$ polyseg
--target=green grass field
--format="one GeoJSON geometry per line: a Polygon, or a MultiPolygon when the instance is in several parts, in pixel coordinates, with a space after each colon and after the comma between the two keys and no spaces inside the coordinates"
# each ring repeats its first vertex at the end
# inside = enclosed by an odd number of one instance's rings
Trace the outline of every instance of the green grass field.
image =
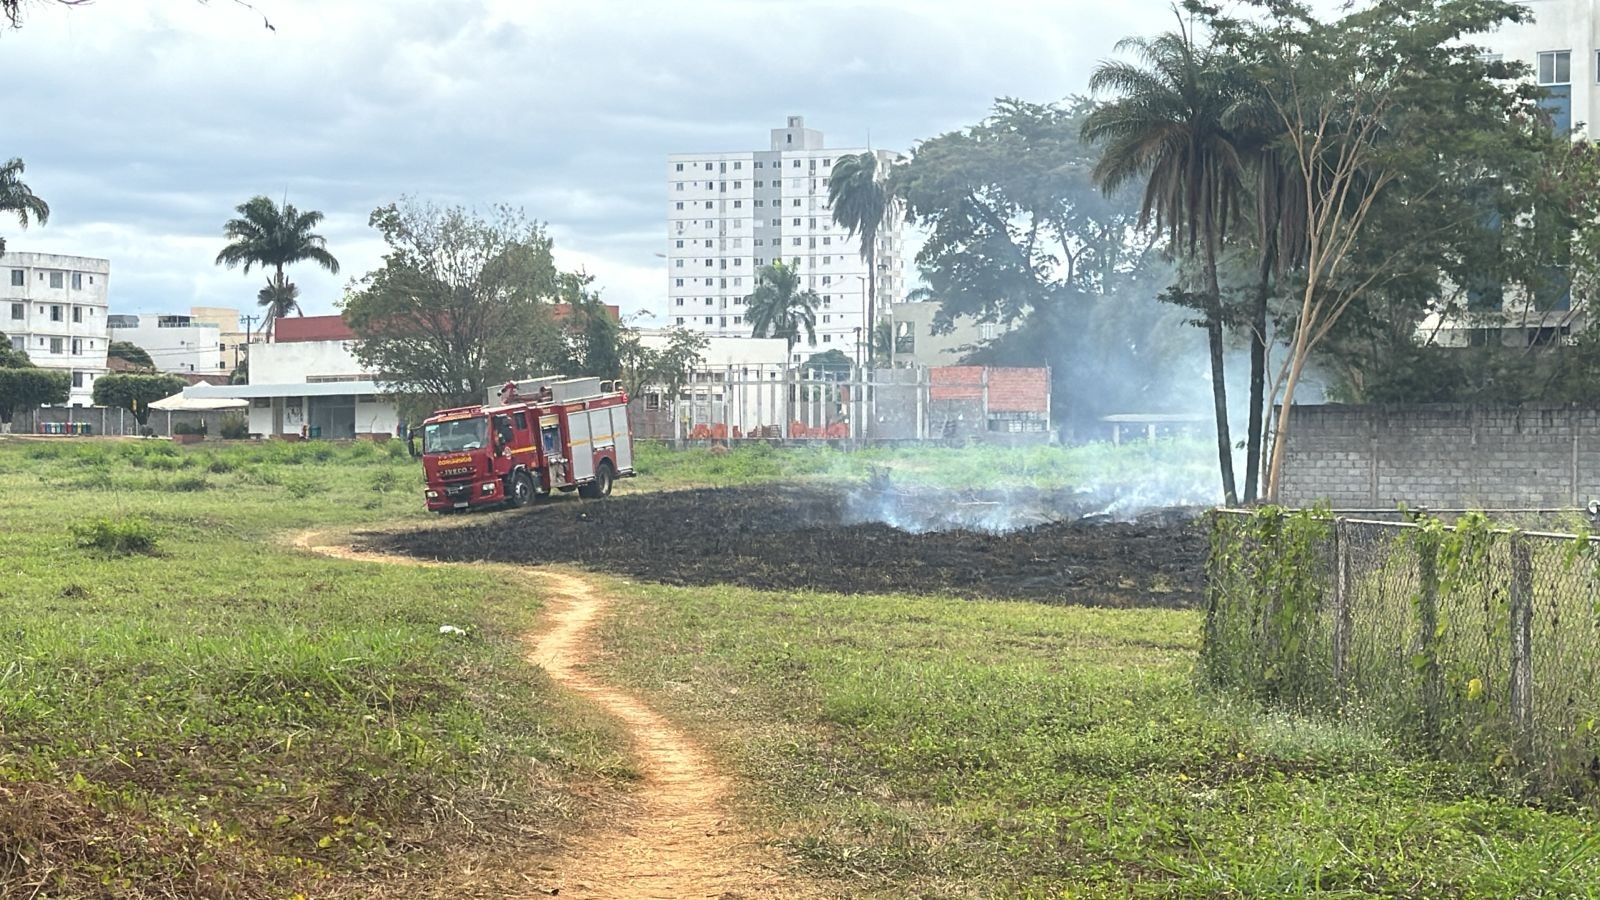
{"type": "Polygon", "coordinates": [[[1600,821],[1590,812],[1552,812],[1494,797],[1487,777],[1399,755],[1381,740],[1332,726],[1258,713],[1198,694],[1192,681],[1201,616],[1185,611],[1126,611],[918,598],[771,594],[741,589],[685,589],[618,583],[628,602],[606,630],[609,668],[688,722],[729,760],[743,780],[748,812],[816,873],[841,879],[866,894],[899,897],[1179,897],[1354,896],[1463,897],[1600,896],[1600,821]]]}
{"type": "MultiPolygon", "coordinates": [[[[538,860],[558,832],[583,826],[589,798],[625,786],[632,775],[621,736],[523,661],[518,639],[538,618],[538,593],[518,573],[478,566],[426,568],[325,559],[289,546],[295,533],[423,525],[417,466],[394,445],[285,444],[175,447],[163,441],[0,440],[0,858],[0,896],[499,896],[507,887],[483,879],[511,859],[538,860]]],[[[739,778],[743,812],[808,869],[868,895],[891,897],[1264,896],[1600,896],[1600,816],[1512,803],[1481,774],[1405,757],[1369,735],[1257,712],[1195,691],[1198,614],[893,597],[843,597],[633,584],[601,576],[622,602],[605,626],[602,667],[693,729],[739,778]]],[[[885,463],[926,483],[958,485],[984,471],[1045,488],[1104,478],[1130,483],[1188,450],[1161,445],[1118,449],[840,452],[751,448],[724,453],[642,450],[635,490],[752,483],[796,476],[858,479],[885,463]]]]}
{"type": "Polygon", "coordinates": [[[389,896],[457,893],[445,872],[458,857],[536,849],[577,815],[571,784],[626,773],[614,733],[554,693],[540,672],[522,662],[516,636],[532,624],[539,605],[524,583],[491,570],[417,568],[326,559],[286,547],[287,537],[304,529],[396,524],[422,519],[417,465],[378,446],[286,445],[193,449],[156,441],[84,442],[0,441],[0,731],[0,896],[58,896],[331,896],[385,882],[389,896]],[[98,519],[156,542],[151,552],[123,555],[78,545],[98,519]],[[445,623],[466,630],[465,637],[439,634],[445,623]]]}

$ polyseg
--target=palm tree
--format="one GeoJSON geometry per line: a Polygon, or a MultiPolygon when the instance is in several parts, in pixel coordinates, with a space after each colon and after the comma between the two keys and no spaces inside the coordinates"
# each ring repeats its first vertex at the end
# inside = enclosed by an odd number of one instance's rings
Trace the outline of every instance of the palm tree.
{"type": "Polygon", "coordinates": [[[232,268],[241,264],[247,275],[253,266],[275,269],[267,289],[258,293],[258,301],[269,308],[269,315],[282,315],[290,309],[298,310],[297,288],[284,304],[284,295],[294,286],[285,279],[284,267],[298,262],[312,261],[333,274],[339,273],[339,262],[326,250],[324,237],[311,230],[325,218],[322,213],[314,210],[302,212],[286,202],[280,206],[265,196],[257,196],[235,208],[240,215],[224,225],[224,235],[231,240],[216,257],[216,264],[232,268]],[[269,290],[275,295],[275,305],[269,306],[265,295],[269,290]]]}
{"type": "Polygon", "coordinates": [[[281,273],[269,279],[266,287],[262,288],[257,294],[258,304],[265,309],[262,326],[263,331],[278,317],[284,317],[290,314],[304,315],[298,304],[299,289],[296,285],[286,280],[281,273]]]}
{"type": "Polygon", "coordinates": [[[813,290],[800,290],[800,277],[795,268],[778,261],[765,266],[758,274],[756,290],[748,297],[747,317],[752,327],[752,337],[780,337],[787,340],[789,353],[799,340],[802,327],[810,340],[815,338],[816,310],[821,300],[813,290]]]}
{"type": "MultiPolygon", "coordinates": [[[[13,158],[0,166],[0,213],[15,213],[21,227],[26,228],[34,221],[41,225],[47,223],[50,210],[46,202],[33,193],[30,187],[19,178],[25,172],[25,163],[19,158],[13,158]]],[[[0,254],[6,251],[5,239],[0,236],[0,254]]]]}
{"type": "MultiPolygon", "coordinates": [[[[835,163],[830,174],[829,187],[829,202],[834,222],[848,229],[851,237],[859,236],[861,257],[867,265],[868,305],[865,324],[867,334],[874,334],[874,319],[876,311],[877,254],[877,238],[891,211],[892,199],[885,177],[886,171],[872,150],[858,154],[841,156],[835,163]]],[[[869,344],[868,361],[870,365],[873,350],[869,344]]]]}
{"type": "Polygon", "coordinates": [[[1133,182],[1144,183],[1140,221],[1167,232],[1173,250],[1199,260],[1205,281],[1202,299],[1208,341],[1220,468],[1227,503],[1237,502],[1223,364],[1223,319],[1217,263],[1221,243],[1236,215],[1243,190],[1244,163],[1227,122],[1229,111],[1246,91],[1246,83],[1226,57],[1197,43],[1180,17],[1179,30],[1152,39],[1131,38],[1118,43],[1118,51],[1132,51],[1143,65],[1117,61],[1101,63],[1090,80],[1091,90],[1114,93],[1114,100],[1096,109],[1084,123],[1083,138],[1104,145],[1093,176],[1107,195],[1133,182]]]}

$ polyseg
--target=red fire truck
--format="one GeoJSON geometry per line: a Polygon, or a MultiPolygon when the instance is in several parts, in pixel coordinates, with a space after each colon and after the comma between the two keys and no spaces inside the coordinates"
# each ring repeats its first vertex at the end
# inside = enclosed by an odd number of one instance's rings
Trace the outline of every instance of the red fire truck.
{"type": "Polygon", "coordinates": [[[594,378],[546,377],[506,383],[484,404],[441,410],[424,419],[422,431],[427,508],[440,514],[490,506],[520,507],[537,497],[575,490],[586,499],[609,496],[615,479],[635,475],[626,394],[613,383],[594,378]]]}

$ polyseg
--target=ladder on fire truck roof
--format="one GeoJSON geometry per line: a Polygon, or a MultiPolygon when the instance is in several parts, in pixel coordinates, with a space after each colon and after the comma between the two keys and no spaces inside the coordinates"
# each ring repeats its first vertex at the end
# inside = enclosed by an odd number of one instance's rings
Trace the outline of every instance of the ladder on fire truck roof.
{"type": "Polygon", "coordinates": [[[616,394],[616,383],[595,377],[566,378],[562,376],[546,376],[537,378],[515,381],[491,391],[490,404],[512,400],[535,401],[539,399],[543,390],[548,389],[550,402],[565,403],[595,399],[616,394]],[[505,389],[508,385],[511,389],[508,399],[505,389]]]}

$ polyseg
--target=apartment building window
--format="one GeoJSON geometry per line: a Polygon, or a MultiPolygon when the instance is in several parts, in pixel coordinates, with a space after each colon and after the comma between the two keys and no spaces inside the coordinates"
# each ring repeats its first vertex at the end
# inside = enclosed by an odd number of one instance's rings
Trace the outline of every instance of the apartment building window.
{"type": "Polygon", "coordinates": [[[832,299],[831,295],[824,295],[822,299],[824,307],[831,307],[831,303],[832,299]]]}
{"type": "Polygon", "coordinates": [[[742,169],[742,161],[736,161],[733,164],[734,171],[738,171],[742,169]]]}
{"type": "Polygon", "coordinates": [[[82,273],[74,272],[71,278],[71,285],[74,290],[82,290],[82,273]]]}
{"type": "Polygon", "coordinates": [[[675,190],[680,192],[684,191],[685,187],[684,182],[678,181],[680,182],[675,182],[675,190]]]}
{"type": "Polygon", "coordinates": [[[727,327],[727,317],[725,316],[720,317],[720,327],[727,327]]]}
{"type": "Polygon", "coordinates": [[[801,260],[798,256],[791,259],[791,265],[798,268],[801,264],[801,260]]]}
{"type": "Polygon", "coordinates": [[[781,227],[781,219],[771,219],[771,227],[781,227]]]}
{"type": "Polygon", "coordinates": [[[82,353],[82,339],[72,339],[72,354],[77,355],[82,353]]]}
{"type": "Polygon", "coordinates": [[[72,388],[80,388],[84,387],[84,373],[80,371],[72,371],[72,388]]]}
{"type": "Polygon", "coordinates": [[[25,315],[25,305],[21,303],[11,303],[10,319],[15,320],[22,320],[25,315]]]}
{"type": "Polygon", "coordinates": [[[49,308],[49,317],[51,322],[59,322],[63,321],[63,307],[59,305],[51,305],[49,308]]]}
{"type": "Polygon", "coordinates": [[[809,227],[813,229],[817,228],[817,220],[814,216],[809,219],[809,227]]]}
{"type": "Polygon", "coordinates": [[[736,327],[742,324],[742,316],[734,316],[733,319],[733,323],[736,327]]]}
{"type": "Polygon", "coordinates": [[[793,226],[798,227],[801,225],[801,219],[795,218],[793,221],[793,226]]]}
{"type": "Polygon", "coordinates": [[[713,171],[713,164],[710,162],[705,162],[704,167],[705,171],[713,171]]]}
{"type": "Polygon", "coordinates": [[[681,259],[676,259],[678,260],[674,260],[674,266],[677,268],[683,268],[685,262],[681,259]]]}
{"type": "Polygon", "coordinates": [[[57,337],[53,337],[49,339],[49,345],[50,353],[55,354],[60,354],[64,352],[65,343],[63,338],[57,337]]]}
{"type": "Polygon", "coordinates": [[[822,256],[822,265],[831,265],[831,256],[822,256]]]}
{"type": "Polygon", "coordinates": [[[827,176],[821,179],[821,186],[828,189],[830,180],[827,176]]]}
{"type": "Polygon", "coordinates": [[[705,262],[706,267],[713,267],[715,260],[707,258],[705,262]]]}
{"type": "Polygon", "coordinates": [[[825,314],[822,317],[823,324],[829,324],[831,321],[831,315],[825,314]]]}
{"type": "Polygon", "coordinates": [[[684,278],[675,278],[675,287],[684,287],[684,278]]]}
{"type": "Polygon", "coordinates": [[[72,310],[72,319],[74,323],[82,323],[83,319],[83,308],[79,306],[74,306],[72,310]]]}
{"type": "Polygon", "coordinates": [[[760,247],[765,245],[765,239],[759,238],[754,238],[754,246],[760,247]]]}
{"type": "Polygon", "coordinates": [[[759,267],[765,264],[765,260],[759,257],[754,259],[754,265],[759,267]]]}
{"type": "Polygon", "coordinates": [[[710,287],[713,285],[714,279],[710,278],[704,278],[704,287],[710,287]]]}
{"type": "Polygon", "coordinates": [[[710,325],[714,324],[714,316],[706,316],[704,321],[706,325],[710,325]]]}
{"type": "Polygon", "coordinates": [[[742,182],[737,180],[733,182],[733,188],[736,190],[742,189],[742,182]]]}
{"type": "Polygon", "coordinates": [[[814,249],[817,245],[817,240],[814,236],[809,239],[809,247],[814,249]]]}
{"type": "Polygon", "coordinates": [[[676,210],[684,210],[684,203],[681,201],[677,201],[675,205],[676,210]]]}
{"type": "Polygon", "coordinates": [[[802,200],[796,197],[792,202],[793,207],[800,207],[802,204],[802,200]]]}
{"type": "Polygon", "coordinates": [[[822,158],[822,167],[829,167],[831,164],[831,158],[822,158]]]}
{"type": "Polygon", "coordinates": [[[823,240],[823,245],[826,246],[831,245],[831,236],[824,236],[822,240],[823,240]]]}
{"type": "Polygon", "coordinates": [[[10,344],[12,349],[18,351],[25,351],[25,338],[21,336],[12,336],[10,339],[10,344]]]}
{"type": "Polygon", "coordinates": [[[719,171],[723,173],[727,172],[727,162],[723,161],[719,163],[719,171]]]}
{"type": "Polygon", "coordinates": [[[709,249],[713,247],[713,241],[707,238],[704,242],[704,246],[709,249]]]}
{"type": "Polygon", "coordinates": [[[1538,82],[1542,85],[1566,85],[1571,83],[1570,61],[1571,55],[1570,51],[1547,51],[1538,53],[1538,82]]]}
{"type": "Polygon", "coordinates": [[[21,269],[13,269],[11,272],[11,285],[15,287],[22,287],[25,283],[25,272],[21,269]]]}
{"type": "Polygon", "coordinates": [[[676,324],[681,326],[687,323],[684,317],[676,317],[676,324]]]}
{"type": "Polygon", "coordinates": [[[733,208],[738,209],[742,209],[742,200],[737,200],[737,199],[733,201],[733,208]]]}
{"type": "Polygon", "coordinates": [[[823,285],[831,285],[831,275],[824,275],[822,279],[823,285]]]}
{"type": "Polygon", "coordinates": [[[742,262],[743,258],[741,257],[736,257],[734,263],[735,266],[738,267],[742,266],[742,262]]]}
{"type": "Polygon", "coordinates": [[[754,188],[760,189],[764,186],[764,182],[761,180],[756,180],[753,184],[754,188]]]}
{"type": "Polygon", "coordinates": [[[792,246],[800,246],[802,242],[800,237],[792,238],[792,246]]]}
{"type": "Polygon", "coordinates": [[[64,287],[64,274],[59,271],[54,271],[49,273],[49,287],[57,289],[64,287]]]}
{"type": "Polygon", "coordinates": [[[675,306],[684,306],[684,298],[680,297],[675,299],[675,306]]]}
{"type": "Polygon", "coordinates": [[[792,160],[792,168],[800,168],[802,162],[798,159],[792,160]]]}
{"type": "Polygon", "coordinates": [[[675,241],[675,248],[680,249],[684,248],[684,241],[680,239],[675,241]]]}
{"type": "Polygon", "coordinates": [[[735,249],[742,249],[742,238],[734,238],[732,242],[732,247],[735,249]]]}
{"type": "Polygon", "coordinates": [[[753,202],[755,207],[764,207],[765,201],[761,199],[757,199],[753,202]]]}
{"type": "Polygon", "coordinates": [[[754,168],[760,169],[764,167],[764,161],[754,161],[754,168]]]}
{"type": "MultiPolygon", "coordinates": [[[[735,277],[733,281],[734,287],[738,288],[742,286],[742,277],[735,277]]],[[[742,263],[742,258],[739,262],[742,263]]]]}
{"type": "Polygon", "coordinates": [[[677,163],[675,166],[675,171],[680,172],[684,171],[684,163],[677,163]]]}
{"type": "Polygon", "coordinates": [[[713,201],[705,201],[704,206],[705,209],[713,209],[713,201]]]}

